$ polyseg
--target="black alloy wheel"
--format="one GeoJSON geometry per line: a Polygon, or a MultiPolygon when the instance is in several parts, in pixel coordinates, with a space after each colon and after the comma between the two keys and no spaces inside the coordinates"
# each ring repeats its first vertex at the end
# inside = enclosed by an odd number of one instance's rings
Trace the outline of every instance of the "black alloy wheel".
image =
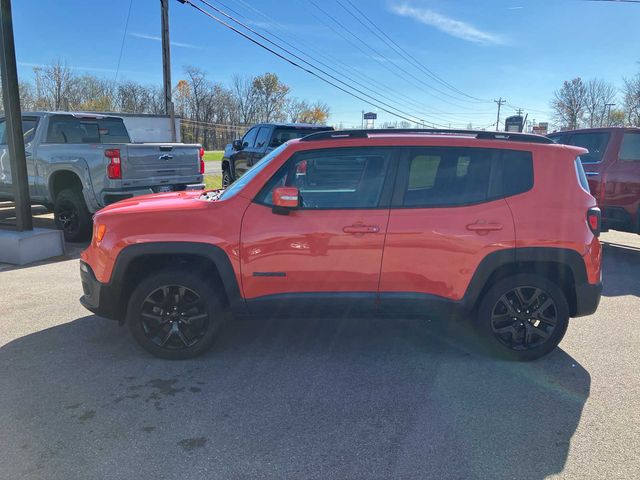
{"type": "Polygon", "coordinates": [[[159,347],[169,350],[178,350],[192,348],[204,337],[209,326],[209,314],[207,306],[198,293],[184,286],[178,285],[163,285],[154,290],[146,297],[141,306],[140,319],[144,333],[149,340],[159,347]]]}
{"type": "Polygon", "coordinates": [[[542,344],[552,335],[557,323],[557,307],[552,297],[546,292],[539,288],[531,286],[524,286],[511,289],[499,298],[492,311],[491,320],[491,327],[498,340],[506,346],[514,350],[526,350],[538,347],[542,344]]]}
{"type": "Polygon", "coordinates": [[[523,273],[510,276],[496,282],[484,293],[477,311],[477,324],[484,342],[494,355],[513,360],[525,361],[534,360],[547,354],[556,348],[566,333],[569,321],[569,306],[564,293],[557,284],[545,277],[535,274],[523,273]]]}

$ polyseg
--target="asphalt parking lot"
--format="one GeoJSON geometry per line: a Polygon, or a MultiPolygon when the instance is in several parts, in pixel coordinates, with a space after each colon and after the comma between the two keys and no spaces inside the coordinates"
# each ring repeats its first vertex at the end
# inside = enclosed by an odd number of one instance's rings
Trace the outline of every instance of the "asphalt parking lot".
{"type": "MultiPolygon", "coordinates": [[[[610,232],[605,234],[604,296],[597,314],[572,321],[561,347],[542,360],[521,364],[495,360],[483,354],[464,326],[441,320],[338,319],[258,320],[234,322],[226,328],[212,351],[192,361],[172,362],[155,359],[136,346],[126,330],[81,308],[77,254],[83,245],[71,245],[65,258],[29,267],[0,266],[0,477],[10,479],[142,478],[403,479],[498,479],[589,478],[636,479],[640,477],[640,417],[637,403],[640,396],[640,236],[610,232]]],[[[49,218],[44,211],[38,221],[46,226],[49,218]]]]}

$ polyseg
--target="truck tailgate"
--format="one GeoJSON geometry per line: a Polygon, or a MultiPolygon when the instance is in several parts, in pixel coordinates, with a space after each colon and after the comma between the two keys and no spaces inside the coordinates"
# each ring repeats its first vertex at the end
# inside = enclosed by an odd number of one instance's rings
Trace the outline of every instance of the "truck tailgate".
{"type": "Polygon", "coordinates": [[[155,144],[146,143],[142,144],[129,144],[126,148],[126,155],[122,160],[123,179],[156,179],[164,177],[181,177],[198,175],[200,172],[199,149],[198,145],[155,144]]]}

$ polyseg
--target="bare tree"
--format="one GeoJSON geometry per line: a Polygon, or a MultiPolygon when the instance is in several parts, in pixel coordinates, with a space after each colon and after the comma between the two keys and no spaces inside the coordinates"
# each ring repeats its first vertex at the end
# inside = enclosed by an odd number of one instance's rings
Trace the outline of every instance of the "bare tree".
{"type": "Polygon", "coordinates": [[[278,76],[273,73],[266,73],[253,79],[253,85],[256,91],[257,97],[257,103],[260,115],[259,114],[260,121],[269,122],[283,119],[285,116],[284,110],[286,98],[289,92],[290,88],[279,80],[278,76]]]}
{"type": "Polygon", "coordinates": [[[638,74],[630,79],[624,79],[623,93],[624,95],[624,110],[628,124],[635,126],[640,126],[640,74],[638,74]]]}
{"type": "Polygon", "coordinates": [[[569,81],[565,81],[560,89],[554,92],[554,98],[551,104],[555,114],[556,120],[562,128],[574,129],[578,128],[582,121],[586,106],[587,89],[581,78],[577,77],[569,81]]]}
{"type": "Polygon", "coordinates": [[[258,106],[257,103],[258,99],[257,92],[254,86],[254,79],[246,76],[234,75],[231,86],[231,91],[237,107],[238,115],[238,120],[242,125],[247,125],[255,122],[257,115],[258,106]]]}
{"type": "Polygon", "coordinates": [[[36,87],[36,92],[40,104],[45,108],[51,110],[70,110],[75,102],[75,94],[74,90],[77,84],[77,79],[66,63],[59,59],[47,66],[34,68],[36,87]]]}
{"type": "Polygon", "coordinates": [[[601,79],[591,79],[586,84],[586,91],[585,108],[588,124],[590,128],[601,126],[607,122],[607,105],[612,103],[616,96],[616,90],[614,86],[601,79]]]}
{"type": "Polygon", "coordinates": [[[309,103],[305,100],[301,100],[297,98],[289,98],[286,102],[284,108],[285,113],[287,117],[288,121],[295,123],[303,121],[301,119],[305,113],[310,109],[309,103]]]}

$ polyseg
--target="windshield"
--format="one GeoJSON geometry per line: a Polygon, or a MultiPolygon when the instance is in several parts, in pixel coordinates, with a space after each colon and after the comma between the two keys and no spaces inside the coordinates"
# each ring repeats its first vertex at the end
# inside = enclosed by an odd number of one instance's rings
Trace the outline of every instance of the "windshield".
{"type": "Polygon", "coordinates": [[[287,144],[286,143],[272,151],[264,157],[251,168],[241,177],[237,180],[224,191],[219,200],[224,200],[233,197],[239,192],[256,176],[277,156],[286,148],[287,144]]]}

